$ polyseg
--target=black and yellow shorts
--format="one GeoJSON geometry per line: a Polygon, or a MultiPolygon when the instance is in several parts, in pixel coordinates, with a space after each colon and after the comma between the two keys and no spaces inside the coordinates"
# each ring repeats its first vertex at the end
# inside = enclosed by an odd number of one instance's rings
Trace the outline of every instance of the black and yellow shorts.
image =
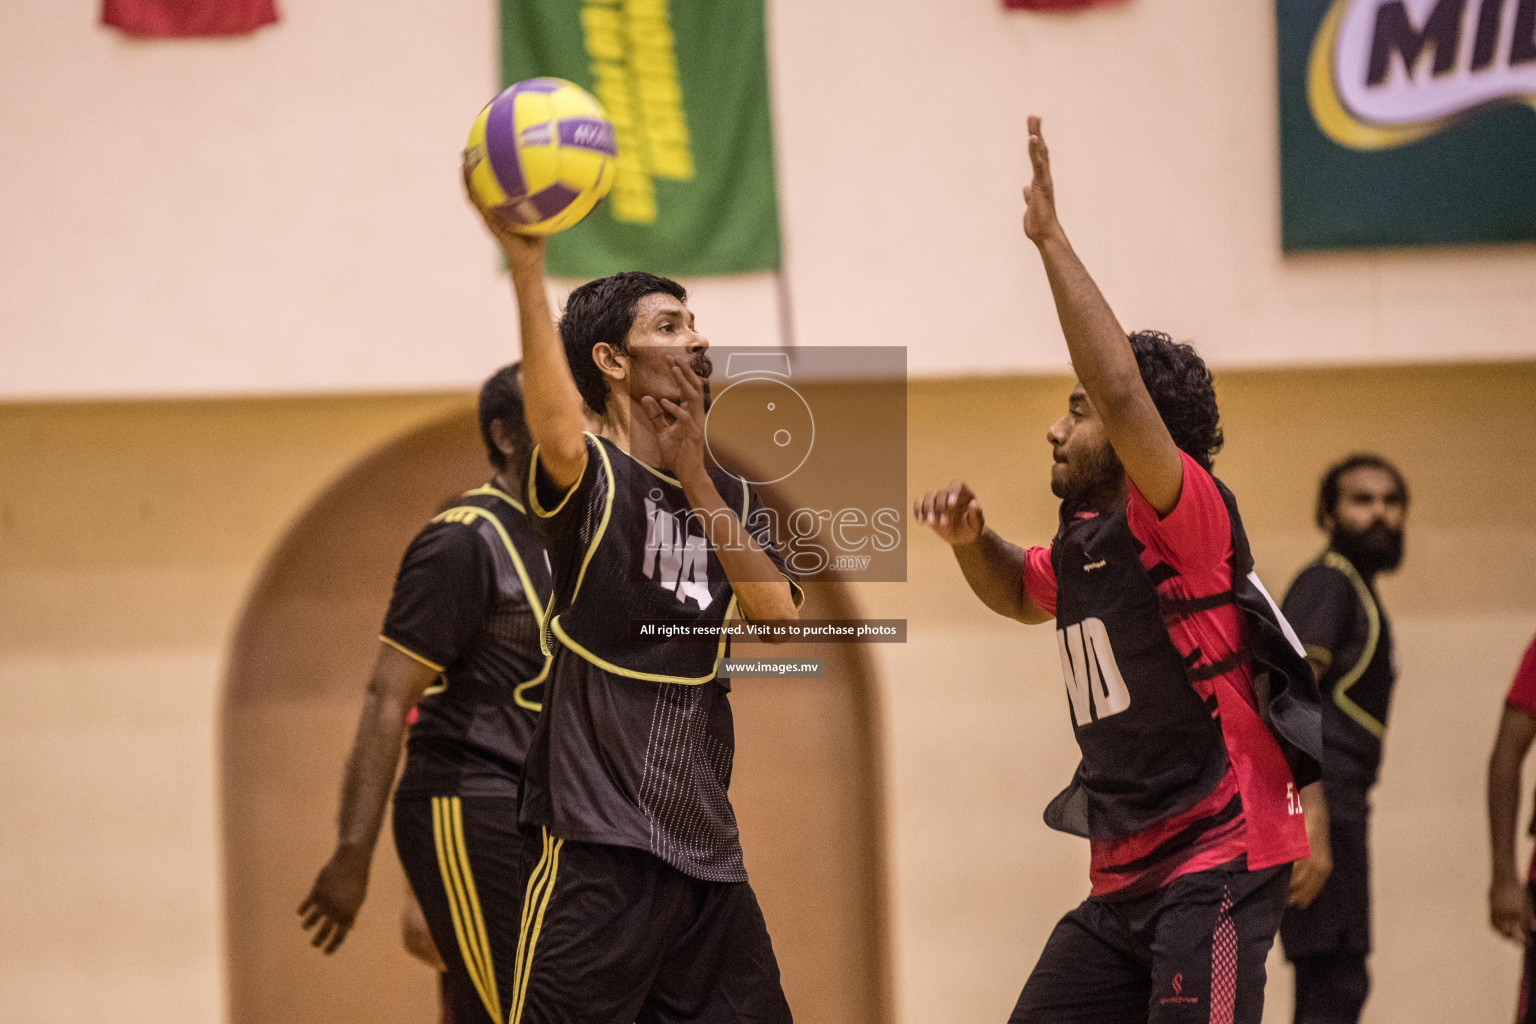
{"type": "Polygon", "coordinates": [[[566,841],[539,829],[524,832],[524,894],[508,1024],[790,1024],[791,1015],[782,990],[777,962],[756,896],[747,883],[706,882],[685,875],[647,852],[623,847],[566,841]]]}
{"type": "Polygon", "coordinates": [[[393,819],[395,839],[400,860],[447,969],[443,987],[455,1024],[507,1024],[512,1003],[523,888],[521,838],[517,825],[517,799],[502,797],[456,797],[401,796],[395,800],[393,819]]]}

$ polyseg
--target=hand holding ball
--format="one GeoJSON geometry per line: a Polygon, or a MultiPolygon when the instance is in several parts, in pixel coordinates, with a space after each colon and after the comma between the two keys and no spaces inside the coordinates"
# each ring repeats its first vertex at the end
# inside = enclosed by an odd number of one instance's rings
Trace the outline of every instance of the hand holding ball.
{"type": "Polygon", "coordinates": [[[498,226],[524,235],[548,235],[576,225],[612,188],[616,150],[613,128],[595,98],[576,84],[557,78],[537,78],[511,85],[482,110],[472,126],[464,154],[464,177],[469,196],[485,217],[498,226]]]}

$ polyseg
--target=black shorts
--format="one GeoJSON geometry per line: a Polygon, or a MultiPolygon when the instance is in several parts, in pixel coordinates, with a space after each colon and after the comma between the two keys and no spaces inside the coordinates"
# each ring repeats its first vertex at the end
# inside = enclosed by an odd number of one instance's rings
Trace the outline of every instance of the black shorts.
{"type": "Polygon", "coordinates": [[[1372,949],[1368,825],[1363,793],[1346,795],[1331,789],[1327,791],[1332,871],[1314,901],[1305,908],[1290,907],[1283,918],[1280,934],[1284,952],[1288,960],[1346,951],[1368,954],[1372,949]]]}
{"type": "Polygon", "coordinates": [[[517,956],[519,974],[509,1012],[508,1024],[729,1024],[789,1024],[792,1018],[780,984],[779,969],[756,897],[747,883],[704,882],[687,876],[648,853],[636,849],[559,840],[543,829],[524,833],[526,885],[517,956]]]}
{"type": "Polygon", "coordinates": [[[1090,898],[1059,921],[1025,986],[1010,1020],[1011,1024],[1128,1024],[1132,1022],[1258,1024],[1263,1013],[1266,958],[1286,902],[1290,865],[1249,872],[1240,859],[1232,864],[1179,877],[1155,892],[1119,902],[1090,898]]]}
{"type": "Polygon", "coordinates": [[[522,896],[521,847],[516,798],[400,797],[394,802],[394,835],[400,860],[446,968],[441,994],[455,1024],[505,1024],[511,1003],[522,896]]]}

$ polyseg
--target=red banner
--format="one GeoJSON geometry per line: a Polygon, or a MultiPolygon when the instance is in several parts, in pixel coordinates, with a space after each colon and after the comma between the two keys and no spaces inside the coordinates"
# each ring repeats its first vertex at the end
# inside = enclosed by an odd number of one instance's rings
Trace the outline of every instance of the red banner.
{"type": "Polygon", "coordinates": [[[237,35],[251,32],[278,19],[275,0],[103,0],[102,23],[137,37],[164,38],[237,35]]]}
{"type": "Polygon", "coordinates": [[[1123,0],[1003,0],[1005,8],[1038,11],[1069,11],[1121,2],[1123,0]]]}

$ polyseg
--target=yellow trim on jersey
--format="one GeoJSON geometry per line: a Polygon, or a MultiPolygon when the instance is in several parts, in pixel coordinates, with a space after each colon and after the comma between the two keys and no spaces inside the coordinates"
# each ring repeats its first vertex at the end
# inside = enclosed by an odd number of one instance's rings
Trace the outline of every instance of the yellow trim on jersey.
{"type": "Polygon", "coordinates": [[[653,467],[629,453],[625,453],[629,455],[630,459],[649,472],[653,475],[671,484],[680,488],[682,487],[680,481],[672,476],[668,475],[653,467]]]}
{"type": "Polygon", "coordinates": [[[1347,692],[1361,677],[1375,656],[1380,636],[1380,620],[1378,608],[1368,586],[1348,559],[1336,552],[1325,552],[1323,563],[1343,574],[1353,586],[1366,612],[1368,629],[1367,638],[1361,656],[1354,666],[1337,681],[1334,687],[1334,702],[1359,725],[1376,738],[1381,739],[1384,734],[1385,726],[1348,697],[1347,692]]]}
{"type": "MultiPolygon", "coordinates": [[[[493,513],[475,506],[456,506],[439,514],[432,522],[447,521],[469,524],[482,519],[491,524],[500,538],[513,564],[541,632],[548,609],[542,603],[527,571],[526,566],[504,526],[493,513]]],[[[531,711],[542,712],[542,704],[528,700],[524,695],[526,690],[546,680],[550,669],[552,657],[545,651],[545,664],[537,676],[520,684],[514,689],[513,698],[517,705],[531,711]]],[[[487,485],[465,494],[493,494],[513,505],[521,513],[526,514],[523,507],[499,490],[487,485]]],[[[445,687],[431,689],[428,693],[441,692],[445,687]]]]}
{"type": "Polygon", "coordinates": [[[575,586],[570,596],[569,604],[574,604],[582,584],[588,566],[599,544],[604,536],[611,517],[616,488],[615,477],[609,457],[604,447],[599,442],[596,447],[602,461],[607,484],[607,490],[604,511],[583,559],[575,586]]]}
{"type": "Polygon", "coordinates": [[[422,665],[440,673],[444,672],[445,668],[418,654],[396,641],[381,633],[377,639],[422,665]]]}
{"type": "Polygon", "coordinates": [[[522,503],[505,492],[488,483],[482,486],[466,492],[463,497],[486,495],[498,497],[511,505],[521,513],[526,515],[526,508],[522,503]]]}
{"type": "Polygon", "coordinates": [[[520,707],[538,713],[542,712],[542,703],[529,700],[524,695],[525,691],[544,682],[548,677],[552,664],[552,655],[546,654],[543,667],[537,676],[519,684],[514,688],[513,695],[514,703],[520,707]]]}
{"type": "Polygon", "coordinates": [[[491,524],[499,536],[511,560],[522,585],[524,594],[535,614],[536,620],[542,622],[545,613],[545,609],[533,585],[524,563],[504,526],[494,514],[477,506],[457,506],[444,511],[434,518],[432,522],[450,522],[471,524],[478,520],[483,520],[491,524]]]}
{"type": "Polygon", "coordinates": [[[489,941],[471,872],[463,829],[461,800],[457,797],[432,797],[434,838],[440,870],[461,955],[472,983],[493,1020],[501,1021],[500,1005],[489,941]]]}
{"type": "MultiPolygon", "coordinates": [[[[557,614],[548,620],[549,629],[563,645],[589,662],[610,673],[644,681],[688,685],[700,685],[716,679],[716,671],[712,668],[708,674],[696,678],[638,671],[619,666],[600,657],[573,639],[562,627],[557,614]]],[[[574,604],[587,568],[605,532],[611,516],[615,486],[613,469],[606,451],[599,442],[598,450],[603,462],[608,484],[608,494],[603,516],[584,557],[569,604],[574,604]]],[[[729,642],[725,627],[737,610],[737,598],[733,593],[723,616],[714,662],[724,657],[729,642]]],[[[743,497],[739,519],[745,531],[750,505],[750,491],[746,482],[742,479],[743,497]]],[[[670,479],[630,455],[632,460],[663,479],[670,479]]],[[[803,602],[803,593],[795,583],[785,578],[791,585],[792,599],[797,592],[803,602]]]]}
{"type": "MultiPolygon", "coordinates": [[[[535,445],[530,458],[528,490],[529,503],[535,514],[542,518],[550,518],[559,512],[575,492],[581,481],[581,475],[573,482],[555,508],[545,511],[538,498],[537,476],[538,458],[540,447],[535,445]]],[[[596,437],[589,432],[583,432],[584,437],[596,437]]],[[[600,452],[602,448],[600,441],[597,446],[600,452]]]]}
{"type": "Polygon", "coordinates": [[[541,828],[543,843],[543,853],[530,878],[524,900],[515,965],[511,1012],[508,1019],[509,1024],[520,1024],[526,998],[527,987],[537,943],[558,872],[559,856],[564,840],[551,837],[547,828],[541,828]],[[537,911],[531,911],[535,902],[539,903],[537,911]]]}
{"type": "MultiPolygon", "coordinates": [[[[609,662],[588,650],[570,637],[564,630],[557,615],[550,623],[552,629],[563,645],[589,662],[611,673],[644,681],[690,685],[701,685],[714,679],[717,675],[713,667],[708,674],[697,677],[687,677],[643,672],[622,667],[609,662]]],[[[736,610],[737,602],[733,593],[721,622],[721,630],[715,657],[716,662],[724,656],[728,641],[728,636],[724,627],[736,610]]]]}
{"type": "MultiPolygon", "coordinates": [[[[574,604],[583,582],[588,567],[605,533],[611,518],[616,489],[615,477],[609,456],[599,440],[596,446],[603,468],[607,484],[605,503],[602,516],[584,555],[575,585],[567,602],[567,608],[574,604]]],[[[553,653],[548,646],[545,628],[563,634],[558,625],[558,614],[544,620],[544,627],[541,631],[541,647],[546,655],[551,658],[553,653]]],[[[565,500],[569,499],[569,492],[565,500]]]]}

